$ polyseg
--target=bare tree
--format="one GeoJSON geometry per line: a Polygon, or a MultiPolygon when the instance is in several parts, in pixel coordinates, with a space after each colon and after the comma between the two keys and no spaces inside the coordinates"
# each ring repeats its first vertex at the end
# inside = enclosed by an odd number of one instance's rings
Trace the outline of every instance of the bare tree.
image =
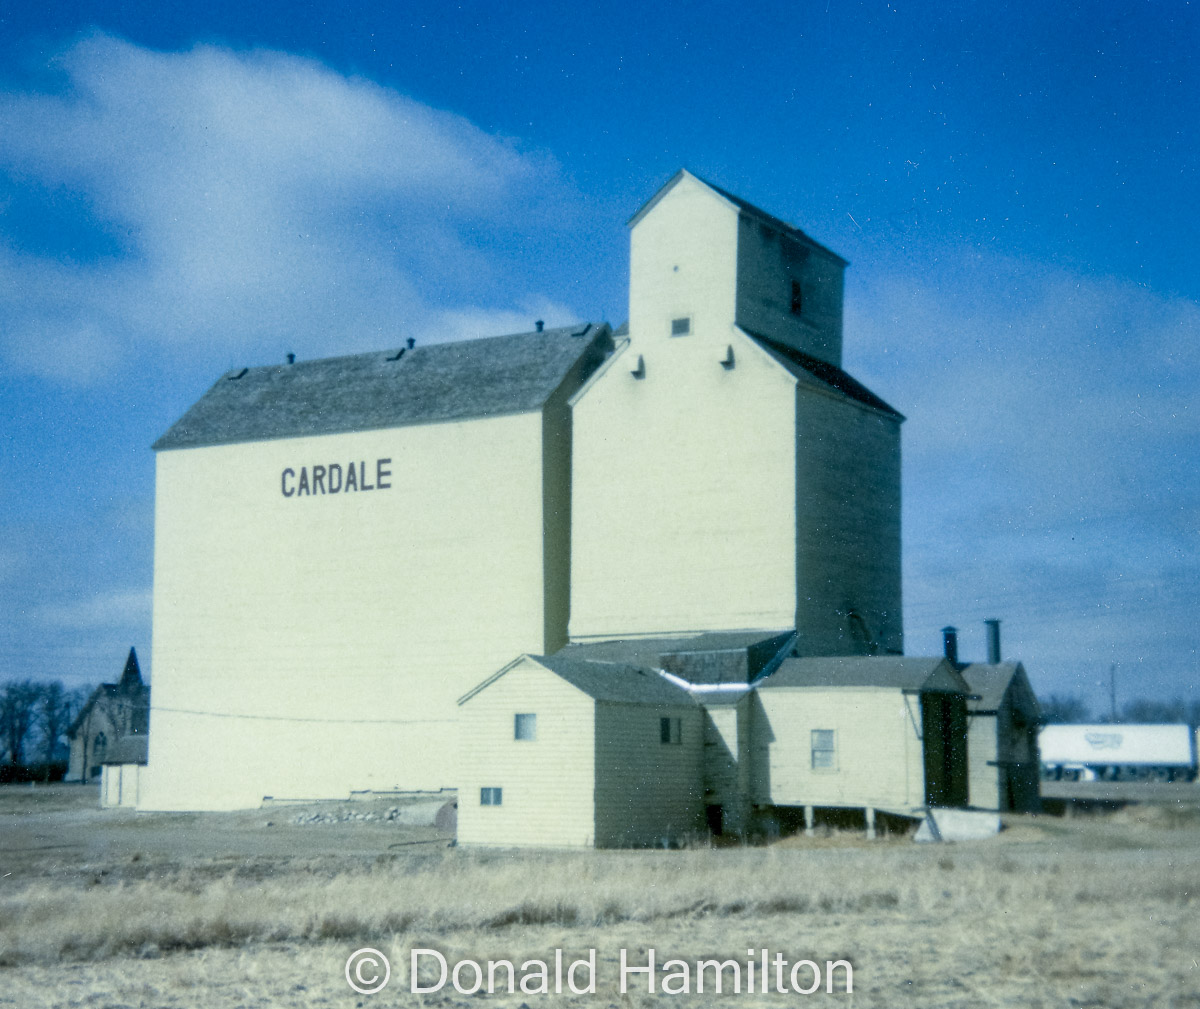
{"type": "Polygon", "coordinates": [[[0,738],[11,764],[24,764],[25,748],[35,724],[38,703],[41,692],[40,685],[31,680],[9,681],[0,690],[0,738]]]}
{"type": "Polygon", "coordinates": [[[1191,722],[1189,707],[1181,698],[1166,702],[1140,698],[1129,701],[1122,707],[1121,721],[1127,723],[1146,723],[1155,724],[1191,722]]]}
{"type": "Polygon", "coordinates": [[[56,680],[41,684],[37,710],[37,722],[40,733],[44,762],[49,763],[54,761],[59,745],[82,703],[80,691],[67,691],[60,680],[56,680]]]}
{"type": "Polygon", "coordinates": [[[1087,703],[1081,698],[1075,695],[1051,694],[1044,698],[1039,698],[1040,716],[1041,724],[1077,723],[1087,721],[1090,713],[1087,703]]]}

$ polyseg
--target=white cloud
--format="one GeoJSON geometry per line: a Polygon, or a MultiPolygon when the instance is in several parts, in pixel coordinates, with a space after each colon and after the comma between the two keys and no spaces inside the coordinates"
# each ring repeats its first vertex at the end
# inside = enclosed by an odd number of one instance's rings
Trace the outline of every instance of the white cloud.
{"type": "Polygon", "coordinates": [[[62,630],[101,630],[108,631],[130,627],[148,625],[152,608],[153,594],[150,587],[107,591],[84,598],[63,603],[42,605],[34,613],[35,619],[47,628],[62,630]]]}
{"type": "Polygon", "coordinates": [[[983,637],[977,621],[992,616],[1008,618],[1010,642],[1053,669],[1107,670],[1109,661],[1149,659],[1143,686],[1152,693],[1170,679],[1183,683],[1191,610],[1200,581],[1200,471],[1195,450],[1200,434],[1200,306],[1185,299],[1153,293],[1127,282],[994,258],[964,256],[958,264],[927,275],[866,275],[848,295],[847,368],[889,399],[909,418],[904,428],[906,611],[910,645],[928,653],[942,623],[956,623],[983,637]]]}
{"type": "Polygon", "coordinates": [[[362,79],[344,77],[311,60],[269,51],[238,52],[209,45],[174,54],[151,51],[99,34],[67,49],[57,61],[67,85],[53,93],[0,94],[0,163],[28,193],[61,187],[78,197],[100,242],[93,255],[33,253],[17,234],[0,235],[0,330],[12,367],[77,382],[93,381],[133,348],[189,347],[221,355],[262,343],[314,355],[390,344],[401,334],[435,332],[448,309],[453,324],[462,311],[511,297],[506,313],[539,296],[507,274],[503,256],[489,247],[493,236],[522,225],[548,203],[568,199],[549,158],[526,153],[457,117],[362,79]]]}

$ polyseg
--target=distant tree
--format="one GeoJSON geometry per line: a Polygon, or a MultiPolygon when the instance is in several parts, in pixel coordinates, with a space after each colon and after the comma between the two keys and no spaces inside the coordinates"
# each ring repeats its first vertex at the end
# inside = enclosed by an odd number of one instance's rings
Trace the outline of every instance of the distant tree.
{"type": "Polygon", "coordinates": [[[55,760],[61,743],[65,742],[65,733],[87,697],[78,690],[67,690],[59,680],[41,683],[36,715],[44,761],[49,764],[55,760]]]}
{"type": "Polygon", "coordinates": [[[40,685],[32,680],[8,681],[0,690],[0,740],[11,764],[19,765],[24,763],[25,749],[35,724],[39,699],[41,695],[40,685]]]}
{"type": "Polygon", "coordinates": [[[1051,694],[1046,697],[1039,699],[1041,725],[1052,724],[1086,722],[1090,714],[1089,708],[1086,702],[1076,695],[1051,694]]]}
{"type": "MultiPolygon", "coordinates": [[[[1168,702],[1139,698],[1128,702],[1122,707],[1120,721],[1127,723],[1147,723],[1154,724],[1191,722],[1191,715],[1196,712],[1189,710],[1189,705],[1179,698],[1168,702]]],[[[1191,707],[1196,708],[1195,703],[1191,707]]]]}

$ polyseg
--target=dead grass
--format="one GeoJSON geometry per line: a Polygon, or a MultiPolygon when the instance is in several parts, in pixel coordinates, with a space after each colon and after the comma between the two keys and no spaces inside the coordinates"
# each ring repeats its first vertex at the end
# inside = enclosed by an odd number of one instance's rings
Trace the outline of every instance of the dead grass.
{"type": "MultiPolygon", "coordinates": [[[[174,853],[152,845],[90,861],[84,873],[68,863],[32,862],[0,884],[0,1006],[130,1006],[357,1005],[340,972],[350,950],[366,944],[385,950],[401,965],[414,945],[482,959],[598,949],[601,977],[612,983],[593,999],[488,998],[494,1005],[699,1006],[701,1000],[615,992],[617,951],[653,946],[674,956],[744,956],[744,949],[767,946],[793,957],[848,959],[856,965],[854,1006],[1004,1006],[1200,1007],[1196,894],[1200,892],[1200,824],[1154,814],[1062,820],[1023,817],[992,842],[923,847],[896,840],[867,843],[858,834],[793,840],[769,848],[580,853],[480,851],[424,846],[387,850],[388,833],[371,856],[309,851],[287,860],[276,852],[242,858],[189,856],[184,833],[174,853]]],[[[366,827],[326,824],[303,836],[350,853],[375,835],[366,827]]],[[[260,814],[239,816],[247,847],[273,835],[260,814]]],[[[46,849],[70,840],[57,811],[46,820],[46,849]]],[[[479,1000],[444,993],[427,1004],[468,1006],[479,1000]]],[[[425,1005],[396,987],[386,1005],[425,1005]]]]}
{"type": "Polygon", "coordinates": [[[1010,847],[935,849],[891,845],[874,849],[822,847],[663,852],[551,853],[496,853],[444,850],[415,862],[405,859],[328,874],[296,870],[253,881],[233,872],[215,880],[184,868],[149,879],[82,885],[37,881],[0,899],[0,965],[73,960],[258,943],[339,941],[366,942],[396,934],[449,935],[460,932],[498,932],[545,925],[576,929],[703,919],[752,919],[779,915],[825,917],[902,910],[905,915],[956,918],[965,914],[1049,920],[1073,905],[1139,909],[1150,917],[1190,908],[1200,890],[1200,862],[1157,864],[1145,872],[1124,864],[1119,871],[1103,853],[1078,853],[1069,859],[1010,847]]]}

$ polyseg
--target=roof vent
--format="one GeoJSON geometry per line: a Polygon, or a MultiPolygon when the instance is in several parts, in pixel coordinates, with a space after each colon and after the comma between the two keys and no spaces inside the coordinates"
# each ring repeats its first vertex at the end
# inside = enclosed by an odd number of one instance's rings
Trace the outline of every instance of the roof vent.
{"type": "Polygon", "coordinates": [[[287,363],[290,365],[295,363],[295,354],[289,352],[286,356],[287,363]]]}
{"type": "Polygon", "coordinates": [[[535,320],[536,331],[541,334],[544,330],[544,320],[535,320]]]}
{"type": "Polygon", "coordinates": [[[646,373],[643,356],[639,354],[634,358],[633,365],[630,370],[634,378],[643,379],[646,373]]]}
{"type": "Polygon", "coordinates": [[[984,621],[987,628],[987,651],[989,664],[994,665],[1001,663],[1000,626],[1001,621],[997,619],[988,619],[984,621]]]}
{"type": "Polygon", "coordinates": [[[406,339],[406,345],[409,350],[414,349],[416,341],[415,338],[410,337],[406,339]]]}
{"type": "Polygon", "coordinates": [[[385,357],[386,362],[395,362],[401,359],[405,352],[405,348],[401,348],[393,355],[385,357]]]}
{"type": "Polygon", "coordinates": [[[229,378],[230,381],[240,380],[247,372],[249,368],[243,368],[235,374],[231,375],[229,378]]]}

